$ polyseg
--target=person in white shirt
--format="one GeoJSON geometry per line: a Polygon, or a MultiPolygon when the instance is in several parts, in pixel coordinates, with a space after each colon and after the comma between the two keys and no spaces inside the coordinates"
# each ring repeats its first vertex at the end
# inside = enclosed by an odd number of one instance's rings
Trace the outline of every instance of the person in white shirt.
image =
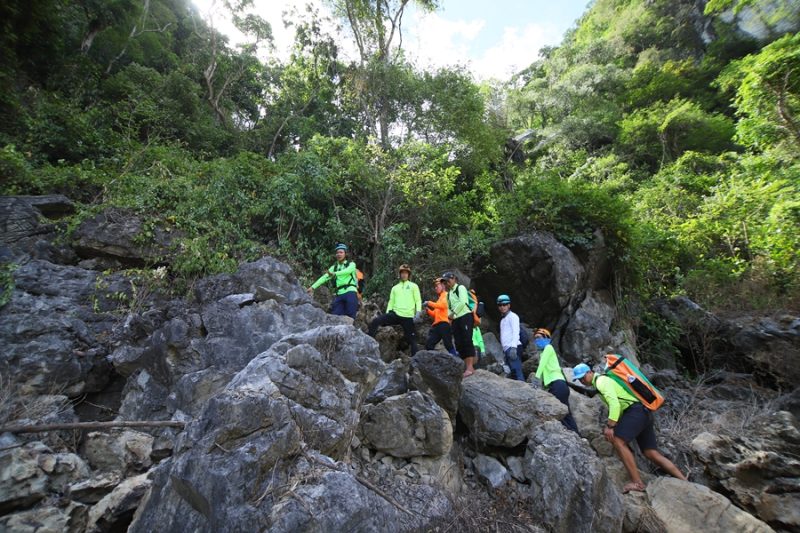
{"type": "Polygon", "coordinates": [[[522,371],[522,354],[523,348],[520,339],[520,323],[518,315],[511,311],[511,299],[507,294],[502,294],[498,297],[496,302],[502,318],[500,324],[500,340],[505,358],[505,361],[511,371],[511,377],[517,380],[524,381],[524,377],[522,371]]]}

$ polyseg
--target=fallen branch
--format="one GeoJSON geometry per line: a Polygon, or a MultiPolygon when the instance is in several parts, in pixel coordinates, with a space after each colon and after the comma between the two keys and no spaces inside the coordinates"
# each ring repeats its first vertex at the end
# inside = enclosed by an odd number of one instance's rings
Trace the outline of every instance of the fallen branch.
{"type": "Polygon", "coordinates": [[[37,425],[15,425],[0,427],[0,433],[7,432],[19,434],[22,433],[30,433],[45,432],[61,430],[86,429],[99,429],[129,427],[174,427],[183,429],[185,426],[185,422],[175,421],[108,421],[104,422],[88,422],[66,423],[60,423],[37,425]]]}

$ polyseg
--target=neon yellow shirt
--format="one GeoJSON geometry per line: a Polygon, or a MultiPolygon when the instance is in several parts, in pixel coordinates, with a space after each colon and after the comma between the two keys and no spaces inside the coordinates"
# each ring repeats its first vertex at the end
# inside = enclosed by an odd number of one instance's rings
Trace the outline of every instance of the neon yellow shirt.
{"type": "Polygon", "coordinates": [[[593,379],[593,385],[600,393],[602,399],[608,407],[609,411],[608,419],[616,422],[624,411],[634,403],[639,401],[637,398],[629,393],[612,379],[606,376],[596,374],[593,379]]]}
{"type": "Polygon", "coordinates": [[[541,354],[539,363],[535,375],[542,383],[544,387],[557,380],[565,380],[564,376],[558,360],[557,354],[552,346],[548,344],[543,350],[541,354]]]}
{"type": "Polygon", "coordinates": [[[419,287],[414,283],[410,281],[399,281],[391,290],[389,302],[387,306],[387,312],[394,311],[398,316],[406,318],[413,318],[415,314],[421,310],[421,297],[419,287]]]}
{"type": "Polygon", "coordinates": [[[346,260],[343,262],[338,262],[330,267],[327,272],[315,281],[310,288],[315,289],[325,283],[330,279],[335,276],[336,280],[335,283],[336,287],[334,290],[335,296],[349,292],[357,291],[356,266],[355,262],[346,260]]]}

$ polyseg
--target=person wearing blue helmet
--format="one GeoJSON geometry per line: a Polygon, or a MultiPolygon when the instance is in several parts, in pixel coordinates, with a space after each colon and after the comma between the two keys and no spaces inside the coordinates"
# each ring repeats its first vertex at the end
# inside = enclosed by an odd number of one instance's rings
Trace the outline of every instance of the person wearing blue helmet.
{"type": "Polygon", "coordinates": [[[522,370],[522,353],[523,349],[520,337],[520,321],[518,315],[511,310],[511,299],[507,294],[502,294],[495,300],[502,318],[500,322],[500,339],[505,359],[506,365],[510,368],[512,378],[517,380],[524,381],[524,376],[522,370]]]}
{"type": "Polygon", "coordinates": [[[660,468],[677,479],[686,480],[686,476],[667,458],[658,449],[653,423],[653,414],[634,396],[608,376],[595,373],[587,364],[581,363],[573,368],[573,381],[579,381],[585,386],[595,387],[608,407],[608,418],[602,433],[613,446],[630,477],[631,481],[623,487],[623,493],[634,491],[643,492],[646,488],[639,473],[634,456],[629,444],[634,438],[645,457],[660,468]]]}
{"type": "Polygon", "coordinates": [[[342,243],[338,243],[335,248],[335,254],[336,262],[319,278],[307,290],[308,294],[312,295],[314,290],[331,279],[334,279],[334,297],[331,305],[330,314],[348,316],[355,319],[359,306],[358,291],[357,268],[355,262],[349,261],[347,257],[348,247],[342,243]]]}

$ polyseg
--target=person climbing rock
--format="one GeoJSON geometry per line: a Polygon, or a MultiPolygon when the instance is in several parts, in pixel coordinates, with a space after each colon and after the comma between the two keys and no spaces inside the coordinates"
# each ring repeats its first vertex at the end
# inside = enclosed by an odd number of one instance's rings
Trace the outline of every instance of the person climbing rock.
{"type": "Polygon", "coordinates": [[[386,313],[375,318],[369,325],[368,334],[374,338],[380,326],[400,325],[404,331],[404,335],[410,346],[410,351],[412,356],[418,351],[414,321],[415,315],[421,311],[422,305],[419,287],[415,283],[410,281],[411,271],[409,265],[403,264],[398,269],[400,280],[391,290],[386,313]]]}
{"type": "Polygon", "coordinates": [[[471,300],[466,287],[457,283],[455,276],[452,272],[445,272],[442,276],[448,289],[447,298],[449,311],[448,315],[452,321],[452,329],[456,349],[460,357],[465,361],[466,367],[463,377],[471,376],[474,372],[475,352],[472,340],[474,322],[470,304],[471,300]]]}
{"type": "Polygon", "coordinates": [[[329,313],[336,315],[348,316],[355,319],[359,306],[357,272],[356,263],[347,259],[348,248],[344,243],[338,243],[335,248],[335,254],[336,262],[306,290],[310,296],[314,290],[331,279],[334,279],[334,296],[329,313]]]}
{"type": "Polygon", "coordinates": [[[458,356],[453,344],[451,324],[448,315],[447,293],[445,289],[445,282],[440,278],[434,279],[434,289],[437,295],[437,301],[427,301],[423,302],[423,307],[432,320],[432,326],[427,337],[425,345],[426,350],[433,350],[440,340],[442,341],[446,350],[452,355],[458,356]]]}
{"type": "Polygon", "coordinates": [[[545,388],[563,404],[568,407],[568,414],[562,419],[562,423],[566,428],[578,433],[577,425],[572,415],[569,405],[569,396],[570,392],[567,382],[560,365],[557,354],[551,343],[551,332],[545,328],[537,328],[534,333],[534,344],[540,352],[539,363],[535,374],[545,388]]]}
{"type": "Polygon", "coordinates": [[[501,316],[500,327],[500,340],[505,358],[505,362],[510,370],[510,377],[517,380],[524,381],[522,369],[522,353],[523,349],[520,337],[520,321],[518,315],[511,310],[511,300],[509,296],[505,294],[501,294],[496,301],[501,316]]]}
{"type": "Polygon", "coordinates": [[[685,481],[686,477],[671,461],[659,452],[653,422],[653,414],[635,397],[608,376],[597,374],[586,364],[581,363],[573,368],[573,379],[587,386],[595,386],[608,408],[609,414],[603,433],[606,439],[611,443],[629,475],[631,481],[623,487],[623,493],[645,490],[645,485],[642,481],[629,443],[635,439],[642,453],[647,459],[672,476],[685,481]]]}

